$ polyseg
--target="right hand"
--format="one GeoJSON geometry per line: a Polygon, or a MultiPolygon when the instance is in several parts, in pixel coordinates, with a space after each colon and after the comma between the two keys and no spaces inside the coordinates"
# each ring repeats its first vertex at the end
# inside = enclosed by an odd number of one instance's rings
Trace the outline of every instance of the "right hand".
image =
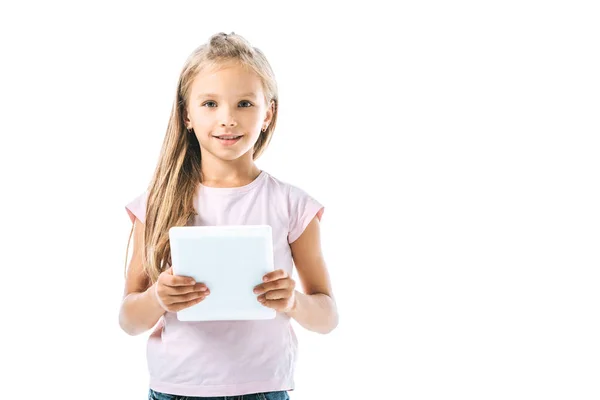
{"type": "Polygon", "coordinates": [[[176,312],[184,309],[203,301],[210,293],[206,285],[202,283],[196,283],[192,277],[173,275],[172,266],[161,273],[157,281],[154,285],[154,294],[161,308],[168,312],[176,312]]]}

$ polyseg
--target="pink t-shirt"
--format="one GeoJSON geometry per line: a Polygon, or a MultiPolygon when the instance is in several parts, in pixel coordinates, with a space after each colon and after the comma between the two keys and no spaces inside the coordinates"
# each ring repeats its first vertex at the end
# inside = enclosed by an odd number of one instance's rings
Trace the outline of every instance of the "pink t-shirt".
{"type": "MultiPolygon", "coordinates": [[[[279,312],[274,320],[239,321],[183,322],[178,320],[175,313],[166,312],[147,340],[147,359],[150,378],[150,388],[156,391],[178,395],[203,397],[243,395],[253,393],[294,389],[294,375],[298,343],[289,316],[279,312]]],[[[248,185],[232,188],[216,188],[199,185],[194,204],[198,213],[193,225],[242,225],[267,224],[272,226],[275,269],[284,269],[292,277],[293,263],[290,246],[302,233],[311,220],[316,216],[320,219],[324,210],[323,206],[301,189],[281,181],[262,170],[260,175],[248,185]]],[[[126,209],[132,222],[136,217],[144,224],[148,192],[144,192],[127,205],[126,209]]]]}

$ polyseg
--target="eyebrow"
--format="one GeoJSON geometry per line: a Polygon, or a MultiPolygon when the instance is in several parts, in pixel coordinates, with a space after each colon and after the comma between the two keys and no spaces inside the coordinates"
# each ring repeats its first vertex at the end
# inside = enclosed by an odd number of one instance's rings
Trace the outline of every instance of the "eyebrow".
{"type": "MultiPolygon", "coordinates": [[[[197,96],[198,99],[205,98],[216,98],[220,97],[216,94],[212,93],[202,93],[197,96]]],[[[252,92],[247,92],[249,93],[244,93],[239,95],[239,97],[251,97],[256,98],[258,97],[256,93],[252,92]]]]}

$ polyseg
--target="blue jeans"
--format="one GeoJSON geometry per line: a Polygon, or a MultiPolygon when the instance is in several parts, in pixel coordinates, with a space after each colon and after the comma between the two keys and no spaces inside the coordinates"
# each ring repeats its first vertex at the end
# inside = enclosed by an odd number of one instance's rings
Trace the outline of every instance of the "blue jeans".
{"type": "Polygon", "coordinates": [[[148,400],[289,400],[289,396],[287,391],[281,391],[249,394],[237,396],[217,397],[197,397],[173,395],[154,391],[150,388],[149,393],[148,400]]]}

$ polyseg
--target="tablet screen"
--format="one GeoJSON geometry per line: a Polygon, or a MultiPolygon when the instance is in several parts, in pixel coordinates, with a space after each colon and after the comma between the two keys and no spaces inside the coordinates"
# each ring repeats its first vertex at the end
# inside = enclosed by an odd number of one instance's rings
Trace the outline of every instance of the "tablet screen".
{"type": "Polygon", "coordinates": [[[242,226],[196,226],[174,227],[169,230],[173,271],[174,275],[188,276],[206,284],[211,293],[205,300],[177,313],[177,318],[182,321],[250,320],[275,318],[276,311],[264,306],[257,301],[257,296],[253,292],[254,287],[260,284],[264,275],[274,270],[274,258],[271,226],[265,225],[244,225],[242,226]]]}

